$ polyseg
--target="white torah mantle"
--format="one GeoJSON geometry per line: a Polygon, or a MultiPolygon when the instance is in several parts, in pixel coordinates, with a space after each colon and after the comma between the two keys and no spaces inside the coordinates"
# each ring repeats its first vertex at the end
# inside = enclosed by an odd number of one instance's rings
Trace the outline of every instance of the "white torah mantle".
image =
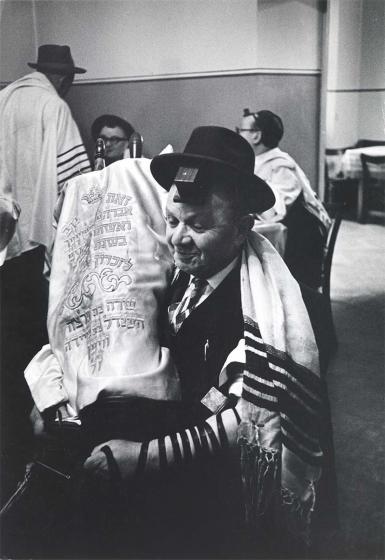
{"type": "Polygon", "coordinates": [[[172,269],[172,260],[165,241],[165,223],[162,208],[165,192],[151,176],[149,159],[124,159],[102,170],[79,176],[68,182],[60,215],[53,255],[50,285],[48,324],[50,344],[63,372],[63,381],[71,405],[78,411],[101,395],[127,395],[169,400],[180,399],[179,381],[167,348],[161,347],[159,339],[159,315],[172,269]]]}

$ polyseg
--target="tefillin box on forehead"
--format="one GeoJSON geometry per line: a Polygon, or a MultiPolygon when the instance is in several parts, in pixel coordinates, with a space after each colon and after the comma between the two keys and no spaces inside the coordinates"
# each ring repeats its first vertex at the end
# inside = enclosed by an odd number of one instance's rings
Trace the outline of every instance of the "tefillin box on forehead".
{"type": "Polygon", "coordinates": [[[204,163],[198,166],[192,167],[179,167],[176,174],[173,182],[174,182],[177,188],[178,192],[174,197],[174,202],[189,202],[197,204],[203,203],[208,191],[210,185],[206,167],[204,163]]]}

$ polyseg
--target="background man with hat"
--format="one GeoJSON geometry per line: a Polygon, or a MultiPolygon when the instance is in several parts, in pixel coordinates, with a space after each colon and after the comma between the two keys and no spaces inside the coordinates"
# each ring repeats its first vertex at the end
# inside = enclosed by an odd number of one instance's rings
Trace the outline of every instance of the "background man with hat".
{"type": "Polygon", "coordinates": [[[322,398],[317,345],[299,287],[270,243],[251,229],[253,224],[251,213],[267,211],[274,203],[274,194],[265,182],[254,174],[254,153],[244,139],[228,129],[209,126],[195,128],[183,152],[156,156],[151,163],[152,174],[169,193],[166,211],[168,244],[177,268],[171,288],[167,324],[169,342],[180,376],[182,395],[181,415],[175,415],[175,432],[147,443],[113,440],[95,448],[85,463],[85,471],[103,480],[111,465],[105,446],[111,451],[136,517],[135,538],[144,537],[136,549],[130,532],[131,551],[212,556],[267,553],[270,546],[307,542],[316,486],[323,458],[319,442],[319,422],[322,398]]]}
{"type": "Polygon", "coordinates": [[[296,279],[313,288],[319,288],[320,280],[322,255],[327,233],[331,223],[329,216],[313,190],[304,172],[291,156],[278,147],[284,133],[284,128],[281,118],[269,110],[262,110],[254,113],[245,108],[239,131],[240,135],[248,141],[254,151],[255,157],[255,163],[254,172],[268,183],[274,192],[276,199],[275,206],[260,216],[261,219],[269,221],[281,221],[288,227],[288,235],[285,253],[285,261],[296,279]]]}
{"type": "Polygon", "coordinates": [[[24,456],[19,457],[20,462],[16,461],[21,451],[27,452],[28,432],[28,416],[32,403],[23,376],[24,368],[36,352],[46,341],[47,284],[42,275],[44,262],[45,250],[51,248],[53,241],[53,211],[59,193],[65,181],[76,174],[90,170],[89,161],[79,131],[68,106],[63,98],[71,87],[75,73],[85,73],[86,69],[75,67],[69,47],[51,44],[39,46],[37,62],[28,64],[37,71],[26,75],[0,91],[0,195],[13,198],[19,204],[21,211],[15,232],[8,246],[7,259],[1,270],[1,298],[2,326],[1,330],[2,390],[1,410],[2,414],[2,452],[7,461],[12,457],[11,464],[3,464],[3,472],[12,473],[15,479],[9,481],[11,489],[20,476],[18,467],[23,468],[24,456]]]}

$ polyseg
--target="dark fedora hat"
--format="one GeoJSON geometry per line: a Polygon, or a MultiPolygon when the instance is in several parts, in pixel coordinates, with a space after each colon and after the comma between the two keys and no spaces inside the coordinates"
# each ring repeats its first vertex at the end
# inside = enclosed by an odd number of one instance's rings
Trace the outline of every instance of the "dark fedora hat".
{"type": "Polygon", "coordinates": [[[215,183],[226,183],[239,188],[244,205],[244,209],[248,212],[262,212],[274,206],[275,198],[273,192],[266,182],[254,174],[255,155],[253,150],[246,140],[231,130],[216,126],[203,126],[194,129],[187,143],[183,153],[174,153],[161,155],[154,157],[151,163],[151,172],[157,182],[168,191],[175,182],[179,192],[184,191],[188,193],[189,198],[215,183]]]}
{"type": "Polygon", "coordinates": [[[71,54],[70,47],[66,45],[47,44],[39,46],[38,51],[38,59],[36,63],[28,63],[29,66],[38,70],[56,73],[66,75],[76,73],[85,73],[86,69],[75,66],[71,54]]]}

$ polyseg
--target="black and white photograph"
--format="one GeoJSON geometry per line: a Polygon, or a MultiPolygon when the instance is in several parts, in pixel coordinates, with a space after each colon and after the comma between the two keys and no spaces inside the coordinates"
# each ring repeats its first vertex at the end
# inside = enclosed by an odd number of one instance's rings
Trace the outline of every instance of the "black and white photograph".
{"type": "Polygon", "coordinates": [[[385,0],[0,0],[0,558],[4,560],[287,560],[382,560],[385,556],[385,428],[385,0]]]}

